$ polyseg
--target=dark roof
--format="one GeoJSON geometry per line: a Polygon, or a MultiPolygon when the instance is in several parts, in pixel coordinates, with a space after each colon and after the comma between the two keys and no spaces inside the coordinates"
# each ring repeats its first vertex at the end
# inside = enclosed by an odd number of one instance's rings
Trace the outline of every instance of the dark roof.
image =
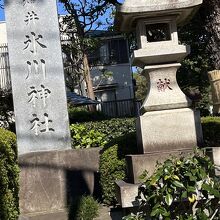
{"type": "Polygon", "coordinates": [[[94,37],[108,37],[121,36],[122,38],[122,33],[114,31],[98,30],[92,30],[88,32],[87,35],[87,36],[94,37]]]}
{"type": "Polygon", "coordinates": [[[99,104],[99,102],[95,100],[93,100],[87,97],[76,94],[78,93],[72,92],[67,92],[67,98],[68,102],[74,106],[90,105],[99,104]]]}

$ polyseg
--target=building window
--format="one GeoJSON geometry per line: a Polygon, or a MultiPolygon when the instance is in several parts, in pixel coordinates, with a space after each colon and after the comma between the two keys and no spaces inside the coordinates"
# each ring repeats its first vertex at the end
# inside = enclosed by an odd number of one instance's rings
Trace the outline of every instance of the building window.
{"type": "Polygon", "coordinates": [[[124,63],[128,63],[129,62],[128,53],[127,42],[125,39],[119,38],[121,39],[111,39],[105,40],[102,42],[100,47],[94,52],[88,56],[90,65],[94,66],[99,65],[107,65],[124,63]]]}

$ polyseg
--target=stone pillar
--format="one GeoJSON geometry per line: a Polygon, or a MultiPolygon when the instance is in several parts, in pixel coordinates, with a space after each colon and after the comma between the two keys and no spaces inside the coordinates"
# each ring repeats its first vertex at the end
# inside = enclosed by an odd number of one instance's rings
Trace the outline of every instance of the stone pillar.
{"type": "MultiPolygon", "coordinates": [[[[16,128],[19,159],[19,164],[21,169],[20,178],[20,203],[21,219],[51,219],[55,219],[54,215],[43,217],[38,213],[45,212],[44,216],[49,212],[55,212],[65,208],[67,204],[66,197],[67,193],[67,189],[65,185],[65,173],[68,168],[64,169],[61,164],[66,155],[71,155],[71,145],[67,107],[66,90],[65,85],[58,20],[56,0],[6,0],[5,6],[9,55],[15,115],[16,128]]],[[[64,218],[59,217],[60,220],[64,218]]]]}
{"type": "Polygon", "coordinates": [[[7,0],[5,4],[8,43],[13,95],[16,125],[16,129],[19,155],[21,154],[38,151],[57,150],[70,148],[70,138],[65,84],[59,31],[56,0],[7,0]]]}
{"type": "Polygon", "coordinates": [[[213,109],[213,114],[215,115],[219,115],[220,113],[220,70],[216,70],[208,72],[208,75],[211,86],[212,93],[213,109]]]}

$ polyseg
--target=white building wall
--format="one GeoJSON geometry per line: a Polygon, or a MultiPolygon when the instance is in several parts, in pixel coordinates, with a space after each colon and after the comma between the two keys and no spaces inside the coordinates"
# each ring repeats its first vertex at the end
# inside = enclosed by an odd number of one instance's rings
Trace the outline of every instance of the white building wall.
{"type": "Polygon", "coordinates": [[[5,22],[1,22],[0,20],[0,44],[6,44],[7,42],[6,25],[6,23],[5,22]]]}
{"type": "Polygon", "coordinates": [[[0,89],[10,89],[11,87],[10,71],[9,62],[7,44],[6,24],[5,22],[4,22],[0,22],[0,89]]]}

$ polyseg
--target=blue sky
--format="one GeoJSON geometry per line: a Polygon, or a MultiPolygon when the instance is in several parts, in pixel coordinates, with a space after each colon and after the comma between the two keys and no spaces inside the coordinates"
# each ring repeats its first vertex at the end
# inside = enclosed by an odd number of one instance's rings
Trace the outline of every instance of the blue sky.
{"type": "Polygon", "coordinates": [[[1,8],[0,10],[0,21],[5,20],[4,16],[4,12],[1,8]]]}

